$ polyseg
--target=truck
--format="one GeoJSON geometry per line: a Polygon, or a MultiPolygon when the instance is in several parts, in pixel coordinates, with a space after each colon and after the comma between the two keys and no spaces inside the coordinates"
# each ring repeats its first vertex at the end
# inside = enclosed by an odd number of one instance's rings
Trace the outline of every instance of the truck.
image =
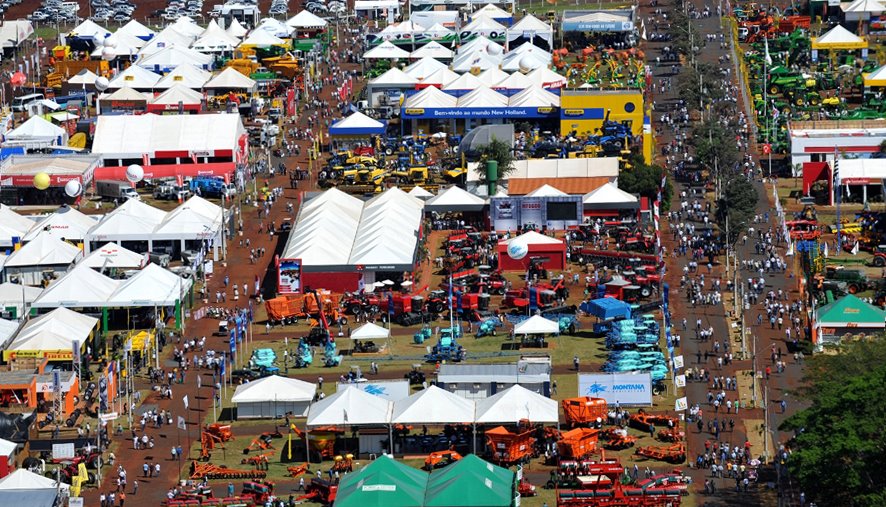
{"type": "Polygon", "coordinates": [[[140,200],[140,197],[135,188],[132,187],[130,183],[121,181],[109,180],[96,181],[96,189],[97,193],[102,199],[113,200],[124,200],[133,199],[140,200]]]}
{"type": "Polygon", "coordinates": [[[205,197],[224,197],[229,198],[233,196],[236,192],[234,184],[226,183],[222,178],[201,176],[191,179],[189,183],[190,190],[196,194],[205,197]]]}
{"type": "Polygon", "coordinates": [[[185,200],[191,195],[191,191],[186,187],[177,185],[170,183],[164,183],[154,188],[153,195],[154,198],[160,200],[185,200]]]}

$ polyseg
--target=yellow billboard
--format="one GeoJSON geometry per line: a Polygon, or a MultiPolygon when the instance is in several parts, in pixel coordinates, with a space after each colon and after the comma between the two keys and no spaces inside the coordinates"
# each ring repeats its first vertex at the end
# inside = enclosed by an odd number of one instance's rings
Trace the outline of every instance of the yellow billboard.
{"type": "Polygon", "coordinates": [[[608,113],[610,121],[623,122],[629,122],[632,134],[637,137],[643,133],[644,113],[645,109],[642,92],[638,90],[567,90],[563,89],[561,93],[561,133],[565,134],[574,131],[580,136],[589,135],[594,135],[596,129],[600,129],[608,113]]]}

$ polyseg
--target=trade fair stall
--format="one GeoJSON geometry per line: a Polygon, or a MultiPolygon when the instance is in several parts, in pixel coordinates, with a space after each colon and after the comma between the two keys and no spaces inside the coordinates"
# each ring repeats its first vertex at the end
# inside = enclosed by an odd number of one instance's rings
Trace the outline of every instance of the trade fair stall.
{"type": "Polygon", "coordinates": [[[136,253],[114,243],[109,242],[96,249],[92,250],[77,266],[84,266],[101,271],[108,274],[112,278],[119,278],[115,274],[119,272],[121,273],[125,270],[131,270],[140,269],[145,266],[148,262],[147,256],[136,253]]]}
{"type": "Polygon", "coordinates": [[[62,240],[81,244],[87,233],[97,222],[93,217],[84,214],[78,210],[69,206],[64,205],[55,212],[38,221],[31,230],[22,238],[25,243],[34,240],[37,236],[47,234],[55,236],[62,240]]]}
{"type": "Polygon", "coordinates": [[[30,312],[31,303],[40,295],[43,289],[41,288],[6,282],[0,285],[0,310],[7,318],[16,319],[22,318],[26,312],[30,312]]]}
{"type": "Polygon", "coordinates": [[[15,282],[31,286],[44,286],[54,279],[68,271],[76,262],[82,258],[83,250],[51,234],[40,234],[8,256],[3,266],[4,280],[8,282],[15,282]]]}
{"type": "Polygon", "coordinates": [[[60,483],[25,469],[19,469],[0,480],[0,501],[5,505],[27,505],[31,507],[53,507],[58,504],[60,498],[68,497],[69,484],[60,483]]]}
{"type": "Polygon", "coordinates": [[[141,91],[151,91],[159,81],[162,76],[138,66],[132,65],[121,72],[111,79],[108,85],[108,90],[115,90],[126,87],[141,91]]]}
{"type": "Polygon", "coordinates": [[[454,185],[444,189],[439,190],[438,195],[425,201],[424,212],[431,215],[432,221],[443,219],[449,220],[456,219],[462,221],[467,225],[472,225],[480,229],[485,229],[487,224],[486,215],[484,211],[487,207],[486,200],[470,193],[454,185]]]}
{"type": "Polygon", "coordinates": [[[310,403],[314,398],[317,388],[315,384],[292,378],[274,375],[238,385],[231,400],[237,407],[236,419],[265,418],[280,418],[288,414],[292,417],[303,417],[307,416],[310,403]]]}
{"type": "Polygon", "coordinates": [[[97,318],[81,314],[65,308],[58,308],[50,312],[31,319],[25,323],[3,351],[3,359],[8,362],[28,358],[47,359],[51,361],[71,361],[73,356],[72,346],[76,343],[83,353],[93,338],[99,322],[97,318]]]}
{"type": "Polygon", "coordinates": [[[147,109],[147,104],[152,96],[150,92],[144,93],[138,91],[128,86],[124,86],[109,93],[100,95],[98,99],[97,114],[113,115],[114,114],[131,114],[144,113],[147,109]]]}
{"type": "Polygon", "coordinates": [[[25,234],[33,228],[35,222],[17,213],[12,208],[0,203],[0,247],[7,248],[11,247],[16,243],[20,243],[25,234]]]}
{"type": "Polygon", "coordinates": [[[639,199],[635,196],[618,188],[614,183],[606,183],[597,189],[583,196],[582,200],[583,204],[583,212],[585,217],[636,217],[640,209],[639,199]]]}
{"type": "Polygon", "coordinates": [[[793,177],[802,176],[796,169],[806,162],[832,162],[839,153],[849,154],[859,158],[868,158],[879,152],[879,147],[886,139],[886,127],[879,121],[816,120],[818,121],[792,121],[788,123],[788,138],[790,149],[790,164],[794,171],[793,177]]]}
{"type": "Polygon", "coordinates": [[[333,149],[346,149],[356,144],[363,145],[371,145],[374,136],[384,135],[386,130],[386,126],[385,122],[373,119],[360,112],[354,112],[349,116],[332,124],[329,128],[329,136],[333,144],[333,149]]]}
{"type": "Polygon", "coordinates": [[[37,149],[43,149],[55,146],[67,146],[68,134],[66,130],[53,124],[49,121],[40,116],[32,116],[22,124],[3,136],[3,147],[13,147],[20,146],[30,150],[37,149]]]}
{"type": "Polygon", "coordinates": [[[526,419],[535,423],[557,423],[559,419],[559,407],[557,401],[529,390],[520,385],[516,385],[487,398],[476,401],[476,411],[475,424],[512,424],[516,421],[526,419]]]}
{"type": "Polygon", "coordinates": [[[428,474],[422,471],[399,462],[386,455],[382,455],[362,468],[343,476],[337,490],[335,503],[337,507],[364,507],[368,505],[391,507],[423,507],[428,483],[428,474]]]}
{"type": "Polygon", "coordinates": [[[178,85],[184,86],[193,90],[199,90],[212,77],[212,73],[190,64],[184,64],[178,66],[170,72],[164,75],[154,86],[154,90],[165,90],[178,85]]]}
{"type": "Polygon", "coordinates": [[[448,362],[441,365],[437,377],[436,385],[444,389],[464,398],[478,400],[487,398],[515,385],[519,385],[532,392],[548,397],[551,393],[551,363],[549,358],[533,357],[527,357],[512,363],[478,364],[452,363],[448,362]]]}
{"type": "Polygon", "coordinates": [[[813,342],[818,349],[828,345],[839,345],[843,340],[862,339],[880,335],[886,327],[886,311],[865,302],[853,295],[849,294],[834,302],[818,308],[814,313],[816,318],[812,325],[813,331],[813,342]]]}
{"type": "Polygon", "coordinates": [[[552,26],[531,15],[526,15],[519,20],[516,24],[507,29],[507,43],[512,47],[518,46],[523,42],[527,42],[531,44],[541,43],[543,49],[553,49],[553,38],[554,30],[552,26]]]}
{"type": "MultiPolygon", "coordinates": [[[[96,169],[100,166],[100,157],[89,154],[72,154],[68,155],[13,155],[0,162],[0,171],[3,175],[3,183],[0,187],[4,202],[31,205],[56,205],[70,203],[74,200],[65,193],[64,188],[69,181],[77,181],[84,189],[93,183],[96,169]],[[44,190],[37,189],[34,185],[35,176],[42,173],[49,175],[49,187],[44,190]]],[[[0,224],[7,222],[0,219],[0,224]]],[[[2,245],[2,237],[0,237],[0,245],[2,245]]]]}
{"type": "Polygon", "coordinates": [[[564,230],[572,226],[579,225],[582,221],[582,197],[575,195],[548,195],[542,196],[522,195],[512,195],[505,196],[494,196],[490,199],[491,219],[494,230],[503,231],[516,231],[529,229],[550,230],[564,230]]]}
{"type": "Polygon", "coordinates": [[[472,424],[474,420],[474,402],[433,385],[421,390],[404,399],[394,402],[391,424],[420,425],[472,424]]]}
{"type": "Polygon", "coordinates": [[[147,105],[147,111],[153,113],[163,114],[167,112],[172,112],[178,114],[195,114],[199,113],[203,110],[204,102],[204,98],[202,94],[183,85],[174,85],[162,93],[152,99],[147,105]]]}
{"type": "Polygon", "coordinates": [[[540,259],[544,268],[551,270],[563,270],[566,265],[566,244],[561,240],[547,236],[534,231],[530,231],[515,237],[497,242],[497,249],[499,256],[499,268],[506,271],[526,271],[532,259],[540,259]],[[515,239],[528,245],[528,254],[517,261],[507,254],[508,246],[515,239]]]}

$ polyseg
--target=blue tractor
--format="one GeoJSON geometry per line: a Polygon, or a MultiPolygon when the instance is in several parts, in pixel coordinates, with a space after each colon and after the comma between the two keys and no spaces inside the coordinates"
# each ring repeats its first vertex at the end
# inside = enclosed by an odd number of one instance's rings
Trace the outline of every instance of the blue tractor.
{"type": "Polygon", "coordinates": [[[454,327],[441,329],[437,344],[433,346],[429,353],[425,356],[426,362],[448,361],[459,362],[465,359],[466,355],[466,351],[462,346],[458,344],[458,339],[462,337],[461,326],[455,325],[454,327]]]}
{"type": "Polygon", "coordinates": [[[480,338],[486,336],[495,336],[497,328],[502,326],[502,323],[500,319],[496,317],[492,317],[484,320],[479,324],[475,337],[480,338]]]}

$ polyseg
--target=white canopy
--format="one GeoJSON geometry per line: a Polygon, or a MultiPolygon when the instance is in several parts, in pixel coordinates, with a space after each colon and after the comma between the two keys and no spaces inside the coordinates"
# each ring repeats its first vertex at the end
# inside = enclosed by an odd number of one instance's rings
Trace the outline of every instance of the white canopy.
{"type": "Polygon", "coordinates": [[[441,39],[453,34],[455,33],[444,26],[440,23],[436,23],[424,30],[424,35],[432,39],[441,39]]]}
{"type": "Polygon", "coordinates": [[[507,31],[507,39],[509,42],[524,37],[529,38],[538,37],[546,41],[549,47],[553,48],[553,28],[547,24],[530,14],[524,17],[518,22],[512,26],[507,31]]]}
{"type": "Polygon", "coordinates": [[[317,388],[315,384],[297,379],[274,375],[266,377],[243,384],[237,387],[231,401],[235,403],[248,403],[274,401],[283,402],[290,402],[309,401],[313,399],[317,388]]]}
{"type": "Polygon", "coordinates": [[[139,101],[147,103],[149,96],[151,96],[150,92],[146,93],[140,92],[128,86],[124,86],[112,92],[100,95],[99,99],[102,101],[139,101]]]}
{"type": "Polygon", "coordinates": [[[453,185],[444,190],[440,190],[437,196],[426,201],[425,206],[427,211],[437,211],[441,212],[452,211],[481,211],[486,204],[485,200],[457,186],[453,185]]]}
{"type": "Polygon", "coordinates": [[[232,18],[231,22],[225,30],[228,34],[238,38],[244,37],[248,32],[248,30],[242,26],[242,24],[236,18],[232,18]]]}
{"type": "Polygon", "coordinates": [[[60,491],[68,491],[70,486],[62,482],[57,483],[52,479],[37,474],[26,469],[21,468],[13,471],[6,477],[0,479],[0,500],[6,505],[27,505],[27,507],[53,507],[56,503],[60,491]]]}
{"type": "MultiPolygon", "coordinates": [[[[272,18],[263,18],[254,31],[263,31],[272,36],[282,39],[288,39],[291,35],[293,30],[285,23],[283,21],[272,18]]],[[[269,42],[266,38],[264,42],[269,42]]],[[[267,44],[271,46],[275,44],[267,44]]]]}
{"type": "Polygon", "coordinates": [[[503,80],[499,82],[493,87],[494,89],[517,90],[524,90],[532,86],[533,86],[533,81],[521,72],[514,72],[503,80]]]}
{"type": "Polygon", "coordinates": [[[510,75],[498,68],[491,68],[482,72],[478,77],[482,84],[489,87],[496,87],[496,85],[509,77],[510,75]]]}
{"type": "Polygon", "coordinates": [[[418,241],[417,232],[422,220],[424,202],[407,194],[394,186],[365,203],[349,260],[349,265],[394,266],[396,270],[413,263],[418,241]]]}
{"type": "Polygon", "coordinates": [[[285,253],[287,258],[300,258],[305,265],[316,264],[343,265],[347,262],[362,212],[363,202],[335,188],[332,188],[303,203],[299,211],[295,227],[290,234],[285,253]]]}
{"type": "Polygon", "coordinates": [[[15,451],[18,447],[17,443],[4,439],[0,438],[0,456],[4,456],[8,457],[12,456],[15,451]]]}
{"type": "Polygon", "coordinates": [[[503,34],[506,33],[507,28],[503,25],[499,23],[489,16],[480,14],[473,16],[471,22],[464,26],[461,30],[462,33],[468,32],[480,35],[487,36],[493,33],[503,34]]]}
{"type": "Polygon", "coordinates": [[[232,89],[251,90],[255,88],[256,82],[250,78],[244,75],[232,67],[228,67],[223,70],[204,84],[204,88],[208,90],[215,89],[232,89]]]}
{"type": "Polygon", "coordinates": [[[286,25],[291,28],[296,30],[317,29],[325,28],[328,24],[327,21],[306,10],[303,10],[288,20],[286,21],[286,25]]]}
{"type": "Polygon", "coordinates": [[[155,264],[151,263],[130,278],[124,280],[102,306],[113,307],[132,307],[171,306],[175,305],[177,300],[181,300],[190,283],[174,273],[155,264]]]}
{"type": "Polygon", "coordinates": [[[81,240],[86,237],[87,233],[97,222],[94,218],[84,214],[77,210],[67,206],[65,206],[38,222],[23,239],[24,242],[31,241],[41,234],[51,234],[67,240],[81,240]]]}
{"type": "Polygon", "coordinates": [[[545,184],[527,194],[526,193],[526,197],[553,197],[566,196],[569,195],[552,186],[547,184],[545,184]]]}
{"type": "Polygon", "coordinates": [[[370,322],[368,322],[352,332],[349,338],[356,340],[372,340],[389,338],[391,334],[390,330],[370,322]]]}
{"type": "Polygon", "coordinates": [[[500,55],[504,53],[504,49],[503,46],[491,40],[484,36],[479,36],[458,47],[456,52],[460,55],[475,52],[483,52],[488,53],[490,47],[498,46],[495,50],[496,54],[500,55]]]}
{"type": "Polygon", "coordinates": [[[6,269],[13,267],[48,266],[73,264],[82,254],[80,249],[50,234],[39,234],[32,240],[11,254],[6,260],[4,265],[6,269]]]}
{"type": "Polygon", "coordinates": [[[247,38],[243,40],[240,46],[253,46],[260,47],[281,46],[285,44],[284,40],[262,29],[256,29],[251,32],[247,38]]]}
{"type": "Polygon", "coordinates": [[[411,189],[407,194],[422,199],[426,199],[435,196],[433,194],[422,187],[417,185],[411,189]]]}
{"type": "Polygon", "coordinates": [[[418,81],[419,80],[407,74],[395,67],[393,67],[380,76],[370,81],[371,86],[382,86],[389,87],[393,86],[413,88],[418,81]]]}
{"type": "Polygon", "coordinates": [[[176,106],[180,103],[184,105],[193,104],[201,104],[203,97],[201,93],[181,84],[176,84],[151,100],[151,104],[157,105],[176,106]]]}
{"type": "Polygon", "coordinates": [[[89,240],[97,241],[141,240],[151,235],[156,227],[161,223],[166,216],[166,212],[134,199],[129,199],[102,219],[99,223],[89,231],[89,240]]]}
{"type": "Polygon", "coordinates": [[[113,43],[112,46],[108,46],[98,47],[91,52],[91,57],[102,58],[107,49],[114,57],[127,56],[136,56],[147,43],[145,40],[125,32],[118,31],[104,39],[105,43],[113,43]]]}
{"type": "Polygon", "coordinates": [[[820,45],[830,45],[853,44],[861,43],[865,40],[851,32],[839,24],[824,34],[819,37],[814,39],[814,47],[820,45]]]}
{"type": "Polygon", "coordinates": [[[193,38],[197,37],[205,30],[198,25],[194,19],[186,16],[181,16],[171,25],[174,29],[183,34],[193,38]]]}
{"type": "Polygon", "coordinates": [[[480,16],[486,16],[493,19],[504,19],[513,17],[511,14],[497,6],[492,3],[489,3],[477,10],[472,14],[472,18],[480,16]]]}
{"type": "Polygon", "coordinates": [[[212,204],[198,196],[193,196],[167,214],[162,221],[155,229],[152,234],[152,239],[159,240],[179,239],[184,237],[193,238],[210,238],[221,226],[222,218],[222,208],[212,204]],[[208,209],[207,205],[213,207],[208,209]]]}
{"type": "Polygon", "coordinates": [[[456,90],[474,90],[483,86],[484,86],[479,78],[470,73],[464,73],[458,78],[443,87],[443,91],[456,90]]]}
{"type": "Polygon", "coordinates": [[[585,207],[600,209],[615,209],[629,207],[635,208],[638,204],[637,197],[620,189],[614,183],[607,183],[583,196],[583,202],[585,207]]]}
{"type": "Polygon", "coordinates": [[[175,68],[180,65],[188,64],[200,68],[208,68],[212,63],[213,57],[200,52],[196,50],[178,46],[172,46],[164,49],[143,58],[139,58],[136,62],[137,65],[145,69],[165,72],[175,68]]]}
{"type": "Polygon", "coordinates": [[[567,82],[566,77],[559,74],[550,69],[545,65],[534,70],[527,75],[535,84],[545,88],[559,88],[565,86],[567,82]]]}
{"type": "Polygon", "coordinates": [[[199,34],[195,35],[189,35],[182,32],[177,24],[171,24],[145,44],[138,52],[140,57],[144,57],[150,55],[167,47],[178,45],[178,46],[189,47],[196,39],[199,34]]]}
{"type": "Polygon", "coordinates": [[[476,424],[500,424],[515,423],[524,418],[534,423],[554,423],[559,421],[558,405],[556,401],[533,392],[519,385],[515,385],[486,399],[476,400],[476,424]]]}
{"type": "Polygon", "coordinates": [[[491,55],[483,51],[475,51],[468,53],[461,53],[456,57],[451,66],[452,70],[458,72],[468,72],[476,68],[482,70],[486,70],[492,68],[497,68],[500,64],[502,59],[501,55],[491,55]]]}
{"type": "Polygon", "coordinates": [[[22,305],[28,306],[42,293],[43,289],[14,283],[7,282],[0,284],[0,307],[4,308],[15,307],[17,310],[16,315],[20,317],[23,313],[24,309],[22,305]]]}
{"type": "Polygon", "coordinates": [[[507,244],[511,241],[518,238],[522,241],[529,245],[561,244],[564,243],[560,240],[534,231],[529,231],[516,237],[499,241],[499,244],[507,244]]]}
{"type": "Polygon", "coordinates": [[[67,81],[68,84],[79,85],[93,85],[98,77],[95,73],[88,69],[83,69],[74,76],[70,77],[67,81]]]}
{"type": "Polygon", "coordinates": [[[448,94],[433,86],[430,86],[409,97],[404,102],[403,108],[452,108],[456,107],[458,99],[452,95],[448,94]]]}
{"type": "Polygon", "coordinates": [[[475,406],[474,402],[433,385],[404,399],[394,402],[393,413],[391,422],[395,424],[469,424],[474,422],[475,412],[475,406]]]}
{"type": "MultiPolygon", "coordinates": [[[[12,246],[12,237],[22,238],[35,224],[35,222],[17,213],[8,206],[0,203],[0,245],[5,247],[12,246]]],[[[0,184],[5,184],[1,180],[0,184]]]]}
{"type": "Polygon", "coordinates": [[[511,107],[528,107],[532,108],[549,107],[560,107],[560,97],[536,85],[533,85],[509,97],[508,104],[511,107]]]}
{"type": "Polygon", "coordinates": [[[501,66],[504,71],[515,72],[519,71],[527,73],[546,66],[551,61],[545,59],[544,55],[532,52],[528,52],[523,54],[513,53],[506,55],[502,61],[501,66]]]}
{"type": "Polygon", "coordinates": [[[422,47],[414,51],[410,54],[410,58],[417,59],[426,57],[430,57],[438,59],[451,59],[454,55],[453,51],[435,41],[431,41],[422,47]]]}
{"type": "Polygon", "coordinates": [[[170,151],[190,153],[207,152],[212,156],[219,152],[230,155],[232,149],[236,149],[245,131],[239,114],[219,113],[218,114],[168,115],[149,114],[133,115],[102,115],[98,117],[92,149],[93,154],[100,154],[105,158],[141,158],[146,154],[152,157],[158,151],[170,151]]]}
{"type": "Polygon", "coordinates": [[[508,106],[508,97],[502,94],[497,92],[486,86],[481,85],[472,91],[460,97],[457,104],[458,108],[477,108],[500,107],[504,107],[508,106]]]}
{"type": "Polygon", "coordinates": [[[108,299],[120,285],[120,281],[112,279],[86,266],[78,264],[76,267],[48,286],[32,305],[36,308],[46,308],[69,307],[74,308],[105,307],[108,299]]]}
{"type": "Polygon", "coordinates": [[[384,425],[390,423],[392,412],[392,402],[380,397],[367,393],[360,389],[350,386],[311,405],[308,415],[307,422],[307,427],[333,425],[341,426],[362,425],[384,425]]]}
{"type": "Polygon", "coordinates": [[[459,74],[454,72],[449,69],[444,67],[421,79],[421,83],[429,86],[442,87],[459,78],[459,74]]]}
{"type": "Polygon", "coordinates": [[[172,69],[172,71],[161,78],[154,87],[159,90],[165,90],[180,85],[186,86],[193,89],[198,89],[202,88],[204,83],[212,77],[212,73],[207,70],[200,69],[190,64],[186,63],[172,69]]]}
{"type": "Polygon", "coordinates": [[[162,76],[137,65],[132,65],[111,80],[108,87],[110,89],[117,89],[125,87],[129,87],[135,89],[153,89],[162,76]]]}
{"type": "Polygon", "coordinates": [[[66,308],[58,308],[48,313],[39,316],[28,321],[9,345],[6,350],[16,351],[20,350],[39,351],[70,351],[74,340],[78,340],[81,345],[85,343],[98,323],[98,319],[72,311],[66,308]]]}
{"type": "Polygon", "coordinates": [[[86,19],[78,25],[70,32],[66,35],[69,37],[90,38],[97,39],[103,39],[112,33],[89,19],[86,19]]]}
{"type": "Polygon", "coordinates": [[[35,143],[64,144],[67,137],[66,131],[40,116],[32,116],[21,125],[5,135],[6,142],[21,143],[35,143]]]}
{"type": "Polygon", "coordinates": [[[392,42],[386,41],[365,53],[363,56],[364,59],[400,59],[409,57],[410,53],[396,46],[392,42]]]}
{"type": "Polygon", "coordinates": [[[514,329],[514,333],[519,335],[534,334],[554,334],[559,333],[559,324],[555,322],[538,315],[536,315],[516,325],[514,329]]]}
{"type": "Polygon", "coordinates": [[[115,32],[116,33],[124,32],[136,37],[148,39],[156,35],[156,32],[150,29],[135,19],[131,19],[128,23],[115,32]]]}
{"type": "Polygon", "coordinates": [[[192,49],[203,52],[212,52],[231,51],[241,43],[239,38],[227,32],[219,26],[215,20],[211,20],[204,31],[191,47],[192,49]]]}
{"type": "Polygon", "coordinates": [[[145,256],[136,253],[114,243],[110,242],[93,251],[77,265],[97,269],[141,269],[146,263],[145,256]]]}
{"type": "Polygon", "coordinates": [[[442,69],[446,69],[446,65],[441,62],[440,61],[430,57],[425,57],[413,63],[404,68],[404,73],[412,77],[420,80],[442,69]]]}
{"type": "MultiPolygon", "coordinates": [[[[16,333],[20,325],[21,322],[3,319],[0,319],[0,347],[4,347],[9,339],[16,333]]],[[[12,305],[16,307],[16,316],[22,316],[23,313],[21,301],[17,305],[12,305]]],[[[3,450],[0,448],[0,456],[8,456],[8,454],[2,454],[3,450]]],[[[0,445],[3,445],[4,440],[0,439],[0,445]]],[[[3,308],[6,308],[5,304],[3,308]]]]}

